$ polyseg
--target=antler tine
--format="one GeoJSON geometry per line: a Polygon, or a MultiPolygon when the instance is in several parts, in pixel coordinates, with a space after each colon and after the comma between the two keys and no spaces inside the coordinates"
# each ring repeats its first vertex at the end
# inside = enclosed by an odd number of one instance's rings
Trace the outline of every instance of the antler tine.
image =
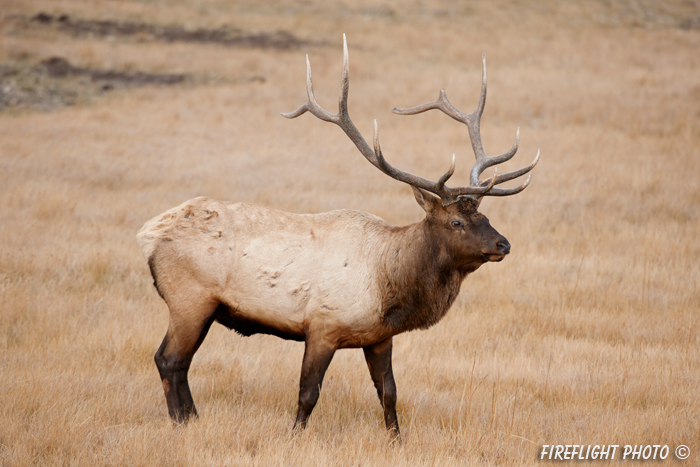
{"type": "MultiPolygon", "coordinates": [[[[525,182],[517,187],[507,189],[499,188],[493,188],[489,190],[486,194],[490,196],[507,196],[511,195],[516,194],[524,190],[529,184],[533,175],[528,173],[528,177],[525,182]]],[[[489,180],[486,180],[481,183],[484,183],[489,180]]]]}
{"type": "Polygon", "coordinates": [[[378,164],[378,168],[385,173],[389,173],[392,167],[385,159],[381,150],[379,139],[377,119],[374,119],[374,129],[373,138],[374,152],[376,156],[378,164]]]}
{"type": "Polygon", "coordinates": [[[454,153],[453,154],[451,164],[451,165],[447,172],[440,177],[437,183],[437,187],[440,191],[441,190],[443,189],[447,180],[453,175],[455,168],[456,161],[456,157],[454,153]]]}
{"type": "Polygon", "coordinates": [[[457,121],[468,125],[468,126],[476,124],[478,129],[480,118],[484,111],[487,90],[486,69],[485,54],[482,54],[482,81],[479,101],[475,110],[472,114],[467,114],[453,106],[447,97],[445,89],[440,90],[439,98],[435,101],[410,108],[393,108],[392,112],[399,115],[413,115],[434,109],[440,110],[457,121]]]}
{"type": "MultiPolygon", "coordinates": [[[[523,175],[531,171],[537,164],[539,160],[540,154],[539,148],[536,156],[532,163],[527,166],[517,170],[500,175],[499,174],[495,183],[498,184],[514,179],[523,175]]],[[[485,180],[478,183],[481,186],[485,186],[488,181],[489,180],[485,180]]],[[[501,190],[500,188],[496,191],[501,190]]]]}
{"type": "MultiPolygon", "coordinates": [[[[508,161],[515,155],[519,147],[520,128],[518,127],[516,131],[516,135],[514,143],[510,150],[500,155],[491,157],[485,155],[480,138],[480,133],[478,133],[478,142],[480,150],[481,156],[476,156],[477,161],[470,172],[470,184],[475,186],[480,184],[479,179],[480,175],[489,167],[508,161]]],[[[472,130],[470,126],[469,131],[471,136],[472,130]]],[[[475,154],[478,153],[476,147],[474,150],[475,154]]],[[[481,130],[477,129],[476,131],[478,132],[481,130]]]]}
{"type": "Polygon", "coordinates": [[[399,115],[415,115],[430,110],[435,109],[440,110],[457,121],[463,123],[467,124],[474,115],[467,114],[454,107],[447,97],[444,89],[440,90],[439,98],[435,101],[410,108],[396,108],[392,109],[392,112],[399,115]]]}
{"type": "Polygon", "coordinates": [[[339,113],[349,120],[349,116],[347,102],[349,90],[349,57],[347,43],[345,34],[343,34],[343,65],[341,79],[341,90],[339,98],[339,113]]]}
{"type": "Polygon", "coordinates": [[[485,53],[482,53],[482,80],[479,100],[477,108],[474,112],[480,118],[483,113],[485,105],[487,90],[487,77],[486,62],[485,53]]]}
{"type": "MultiPolygon", "coordinates": [[[[281,115],[287,118],[295,118],[303,114],[308,111],[318,118],[322,120],[335,123],[339,123],[339,114],[332,114],[321,107],[316,100],[313,89],[311,73],[311,68],[309,58],[307,53],[306,57],[307,73],[307,78],[306,82],[307,86],[307,93],[308,101],[296,110],[289,113],[281,113],[281,115]]],[[[347,85],[346,87],[345,95],[347,98],[347,85]]]]}

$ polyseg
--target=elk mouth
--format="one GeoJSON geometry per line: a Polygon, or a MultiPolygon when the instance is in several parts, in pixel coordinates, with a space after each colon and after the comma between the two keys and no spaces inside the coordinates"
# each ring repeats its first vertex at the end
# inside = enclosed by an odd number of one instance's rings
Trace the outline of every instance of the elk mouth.
{"type": "Polygon", "coordinates": [[[510,244],[504,237],[497,243],[495,251],[487,251],[483,252],[484,257],[486,261],[493,262],[497,262],[502,261],[505,257],[510,251],[510,244]]]}
{"type": "Polygon", "coordinates": [[[484,258],[487,262],[498,262],[502,261],[505,257],[507,253],[495,252],[488,252],[490,253],[485,253],[483,254],[484,258]]]}

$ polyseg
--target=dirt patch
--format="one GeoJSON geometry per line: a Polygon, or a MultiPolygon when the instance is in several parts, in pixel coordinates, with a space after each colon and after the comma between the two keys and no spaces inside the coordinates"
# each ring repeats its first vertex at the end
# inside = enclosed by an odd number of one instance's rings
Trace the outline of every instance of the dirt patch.
{"type": "Polygon", "coordinates": [[[131,73],[115,70],[102,70],[75,66],[63,57],[52,57],[37,64],[22,62],[6,63],[0,64],[0,110],[11,108],[32,108],[42,110],[51,110],[55,108],[91,102],[95,98],[113,89],[153,85],[175,85],[193,81],[190,76],[182,74],[159,74],[140,72],[131,73]]]}
{"type": "Polygon", "coordinates": [[[680,28],[684,30],[700,29],[700,14],[694,16],[688,17],[684,19],[680,22],[680,28]]]}
{"type": "Polygon", "coordinates": [[[88,77],[93,82],[97,82],[101,83],[103,89],[110,89],[117,86],[169,85],[184,83],[188,79],[187,75],[181,74],[159,74],[140,72],[130,73],[111,70],[100,70],[73,66],[68,60],[60,57],[52,57],[41,62],[41,65],[49,77],[58,78],[63,78],[75,76],[83,76],[88,77]]]}
{"type": "Polygon", "coordinates": [[[118,37],[128,37],[143,40],[154,40],[168,42],[180,42],[224,45],[225,46],[287,50],[299,48],[305,46],[322,44],[299,39],[287,31],[259,32],[255,33],[245,32],[237,28],[227,27],[212,29],[201,28],[189,30],[177,25],[162,26],[153,24],[124,21],[93,20],[72,18],[67,15],[52,15],[41,12],[31,18],[32,23],[56,28],[71,35],[80,36],[113,38],[118,37]]]}
{"type": "MultiPolygon", "coordinates": [[[[213,80],[208,78],[182,74],[167,74],[97,69],[75,66],[63,57],[52,57],[38,63],[20,62],[4,63],[0,64],[0,110],[29,108],[46,111],[78,104],[88,104],[98,97],[112,90],[155,85],[168,86],[185,84],[205,84],[213,80]]],[[[260,76],[252,76],[226,81],[233,83],[256,82],[264,83],[265,79],[260,76]]]]}

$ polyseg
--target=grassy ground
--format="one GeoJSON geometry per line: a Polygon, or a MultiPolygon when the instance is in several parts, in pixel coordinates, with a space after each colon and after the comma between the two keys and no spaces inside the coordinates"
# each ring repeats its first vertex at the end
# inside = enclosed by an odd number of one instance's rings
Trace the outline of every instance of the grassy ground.
{"type": "Polygon", "coordinates": [[[541,444],[667,444],[688,445],[692,456],[681,465],[695,465],[700,457],[700,241],[700,54],[700,7],[694,2],[407,2],[275,2],[173,1],[166,7],[159,2],[74,0],[4,0],[0,21],[0,91],[9,96],[0,112],[0,386],[0,465],[533,465],[541,444]],[[439,112],[400,118],[389,110],[434,100],[443,86],[454,105],[471,112],[479,94],[481,52],[487,53],[490,92],[481,130],[488,153],[505,152],[521,125],[520,154],[500,172],[529,163],[539,146],[543,156],[528,190],[511,198],[485,200],[481,210],[514,247],[503,263],[486,265],[466,280],[457,303],[443,321],[429,330],[396,337],[394,362],[404,443],[390,445],[362,353],[348,350],[336,354],[307,431],[291,436],[303,345],[267,336],[240,337],[215,325],[194,360],[190,380],[201,418],[183,428],[171,426],[152,356],[167,329],[167,308],[157,295],[134,235],[149,218],[196,195],[248,201],[295,212],[318,212],[339,208],[362,209],[400,225],[417,221],[423,215],[407,187],[384,176],[364,160],[338,128],[307,116],[289,122],[278,115],[304,103],[304,53],[310,53],[317,96],[324,107],[334,109],[339,85],[343,31],[348,35],[351,69],[350,113],[363,134],[370,136],[373,117],[379,121],[386,158],[401,168],[436,180],[457,152],[457,180],[466,183],[473,158],[465,129],[439,112]],[[244,36],[291,33],[297,42],[288,47],[162,39],[150,29],[134,35],[61,29],[59,15],[75,20],[96,20],[195,30],[227,30],[244,36]],[[173,86],[130,85],[106,87],[88,75],[50,76],[39,65],[51,57],[62,57],[76,68],[126,73],[179,74],[194,78],[173,86]],[[50,23],[30,19],[41,12],[53,17],[50,23]]]}

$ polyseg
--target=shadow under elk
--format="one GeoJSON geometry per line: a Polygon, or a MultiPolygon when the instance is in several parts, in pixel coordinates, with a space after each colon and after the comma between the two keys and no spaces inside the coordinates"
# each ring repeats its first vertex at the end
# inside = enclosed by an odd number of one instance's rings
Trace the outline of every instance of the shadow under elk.
{"type": "Polygon", "coordinates": [[[423,221],[399,228],[369,213],[343,209],[319,214],[292,214],[257,205],[241,203],[229,204],[203,197],[194,198],[146,222],[137,237],[149,264],[155,287],[170,309],[169,329],[155,356],[171,419],[181,423],[196,413],[187,377],[192,359],[214,321],[247,336],[262,333],[305,342],[295,428],[304,428],[317,401],[324,375],[337,349],[362,348],[384,412],[387,429],[399,435],[396,407],[397,394],[392,369],[392,337],[417,328],[425,329],[439,322],[453,303],[466,276],[487,262],[500,261],[510,252],[510,244],[477,209],[483,196],[510,196],[527,188],[531,174],[521,186],[505,189],[494,186],[532,171],[539,158],[539,151],[533,162],[522,169],[480,180],[483,170],[512,158],[518,149],[519,129],[512,149],[493,158],[486,155],[480,138],[480,121],[486,99],[486,69],[483,57],[481,92],[476,110],[469,115],[452,106],[443,89],[436,101],[408,109],[394,109],[395,114],[412,115],[436,108],[467,126],[476,161],[471,171],[469,186],[451,187],[445,185],[456,167],[454,154],[450,169],[435,182],[393,167],[383,158],[375,120],[372,150],[350,119],[347,106],[349,71],[346,37],[338,114],[321,109],[314,96],[307,54],[307,102],[294,112],[282,115],[291,119],[308,112],[322,120],[338,125],[371,164],[392,178],[408,184],[426,215],[423,221]]]}

